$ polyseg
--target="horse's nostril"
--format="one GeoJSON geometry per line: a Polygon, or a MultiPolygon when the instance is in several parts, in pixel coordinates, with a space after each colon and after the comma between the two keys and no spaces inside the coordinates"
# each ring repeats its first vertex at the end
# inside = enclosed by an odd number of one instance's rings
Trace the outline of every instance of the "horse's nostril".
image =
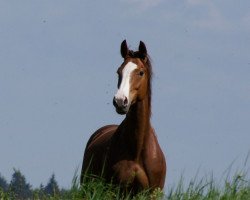
{"type": "Polygon", "coordinates": [[[126,96],[123,103],[124,106],[127,106],[128,102],[128,100],[126,96]]]}

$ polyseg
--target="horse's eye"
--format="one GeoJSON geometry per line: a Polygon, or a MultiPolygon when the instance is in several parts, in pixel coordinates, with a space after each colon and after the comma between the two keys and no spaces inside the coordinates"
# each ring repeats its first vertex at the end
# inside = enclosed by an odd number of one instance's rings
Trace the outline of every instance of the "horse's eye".
{"type": "Polygon", "coordinates": [[[144,74],[144,71],[140,71],[139,74],[141,76],[145,75],[144,74]]]}

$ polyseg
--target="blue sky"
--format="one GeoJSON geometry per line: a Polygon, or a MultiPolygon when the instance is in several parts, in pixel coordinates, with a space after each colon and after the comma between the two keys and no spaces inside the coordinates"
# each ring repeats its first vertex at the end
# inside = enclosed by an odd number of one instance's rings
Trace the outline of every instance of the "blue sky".
{"type": "MultiPolygon", "coordinates": [[[[213,1],[209,0],[184,0],[180,1],[164,0],[130,0],[94,1],[66,1],[58,0],[30,1],[0,1],[0,169],[0,173],[10,180],[14,167],[21,170],[32,185],[37,186],[41,183],[46,184],[53,171],[61,187],[69,187],[75,170],[81,166],[83,153],[87,140],[96,129],[107,124],[120,123],[123,117],[116,114],[112,104],[112,99],[116,90],[117,80],[116,70],[122,61],[119,51],[121,41],[126,39],[131,49],[137,49],[140,40],[145,42],[153,62],[153,108],[152,122],[168,162],[167,187],[177,182],[182,173],[188,179],[194,176],[199,168],[201,176],[213,172],[219,179],[233,161],[235,168],[244,167],[244,160],[250,150],[250,28],[250,2],[243,0],[236,1],[230,0],[213,1]]],[[[245,168],[250,168],[247,162],[245,168]]]]}

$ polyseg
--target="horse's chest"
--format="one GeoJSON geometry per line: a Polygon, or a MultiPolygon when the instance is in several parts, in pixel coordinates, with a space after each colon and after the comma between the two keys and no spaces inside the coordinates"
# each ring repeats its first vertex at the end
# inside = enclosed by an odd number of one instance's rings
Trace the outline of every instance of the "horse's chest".
{"type": "Polygon", "coordinates": [[[127,144],[121,143],[117,143],[112,147],[110,149],[110,157],[112,158],[113,162],[117,162],[121,160],[134,160],[136,154],[136,150],[134,148],[127,144]]]}

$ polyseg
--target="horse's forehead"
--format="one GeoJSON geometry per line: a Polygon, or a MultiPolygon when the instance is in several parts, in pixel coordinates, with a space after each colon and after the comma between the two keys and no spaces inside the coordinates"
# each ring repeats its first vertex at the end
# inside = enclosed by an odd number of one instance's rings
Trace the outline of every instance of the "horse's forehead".
{"type": "Polygon", "coordinates": [[[132,63],[137,66],[137,68],[143,67],[143,65],[140,60],[139,58],[127,58],[124,62],[121,67],[123,69],[128,65],[126,64],[132,63]]]}
{"type": "Polygon", "coordinates": [[[126,59],[127,62],[131,62],[136,64],[137,65],[141,64],[140,63],[140,59],[138,58],[132,58],[130,57],[126,59]]]}
{"type": "Polygon", "coordinates": [[[122,70],[123,74],[129,74],[133,71],[138,67],[137,64],[131,61],[127,62],[124,66],[122,70]]]}

